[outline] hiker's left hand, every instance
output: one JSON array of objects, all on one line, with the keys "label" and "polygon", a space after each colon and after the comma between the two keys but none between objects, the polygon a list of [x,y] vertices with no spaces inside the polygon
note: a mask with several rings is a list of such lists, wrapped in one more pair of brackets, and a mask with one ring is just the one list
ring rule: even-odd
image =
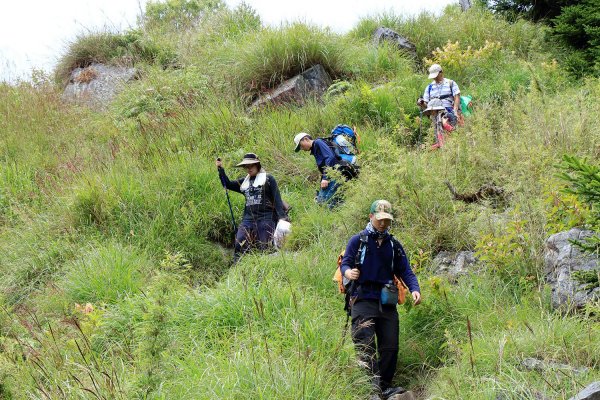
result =
[{"label": "hiker's left hand", "polygon": [[421,300],[421,294],[418,292],[416,291],[411,293],[413,298],[414,305],[416,305],[420,304]]},{"label": "hiker's left hand", "polygon": [[321,189],[326,189],[328,186],[329,185],[329,181],[324,179],[322,180],[320,185]]}]

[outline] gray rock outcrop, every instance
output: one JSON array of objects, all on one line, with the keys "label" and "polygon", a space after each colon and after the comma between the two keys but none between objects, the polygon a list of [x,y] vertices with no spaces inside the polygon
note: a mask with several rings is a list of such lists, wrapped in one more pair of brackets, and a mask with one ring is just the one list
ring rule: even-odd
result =
[{"label": "gray rock outcrop", "polygon": [[585,367],[579,368],[575,368],[569,365],[555,362],[553,361],[546,361],[535,358],[526,358],[521,362],[521,366],[528,370],[541,372],[556,371],[568,371],[575,374],[580,374],[587,373],[590,369]]},{"label": "gray rock outcrop", "polygon": [[469,273],[474,272],[477,262],[474,252],[470,251],[460,251],[458,252],[442,251],[437,254],[432,263],[434,274],[448,276],[449,280],[456,281],[461,276]]},{"label": "gray rock outcrop", "polygon": [[287,103],[292,103],[303,104],[308,98],[318,98],[325,92],[332,82],[331,78],[322,65],[317,64],[304,72],[284,82],[276,88],[259,97],[256,101],[253,102],[250,109],[254,109],[259,108],[268,104],[277,105]]},{"label": "gray rock outcrop", "polygon": [[129,81],[135,79],[136,75],[136,68],[131,68],[105,65],[98,63],[94,63],[87,67],[74,69],[71,73],[69,82],[64,91],[62,96],[64,100],[86,105],[98,110],[104,110],[115,96],[124,86]]},{"label": "gray rock outcrop", "polygon": [[471,0],[459,0],[459,2],[461,9],[463,12],[466,11],[472,7],[472,5],[473,5]]},{"label": "gray rock outcrop", "polygon": [[600,400],[600,381],[597,381],[589,385],[575,396],[568,400]]},{"label": "gray rock outcrop", "polygon": [[391,29],[384,27],[378,27],[373,34],[373,42],[377,45],[384,41],[394,44],[398,49],[406,52],[414,58],[417,58],[416,46],[406,38]]},{"label": "gray rock outcrop", "polygon": [[[552,288],[552,306],[558,309],[578,309],[584,307],[589,301],[600,298],[600,288],[597,283],[600,266],[597,255],[582,252],[578,247],[572,244],[570,240],[582,240],[593,235],[595,232],[574,228],[570,230],[554,234],[547,239],[544,253],[545,271],[545,278]],[[582,275],[589,275],[593,279],[595,274],[596,280],[595,285],[582,279]]]}]

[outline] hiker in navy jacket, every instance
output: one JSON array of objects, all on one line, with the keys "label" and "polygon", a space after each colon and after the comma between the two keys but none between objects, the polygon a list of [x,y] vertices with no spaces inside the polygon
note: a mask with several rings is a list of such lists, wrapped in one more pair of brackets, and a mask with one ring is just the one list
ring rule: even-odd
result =
[{"label": "hiker in navy jacket", "polygon": [[221,181],[227,189],[244,194],[246,201],[242,221],[237,229],[234,252],[234,262],[251,247],[256,244],[259,249],[264,250],[272,243],[274,233],[278,221],[288,219],[275,178],[264,170],[261,166],[259,158],[253,153],[247,153],[241,162],[235,166],[245,168],[247,173],[246,177],[231,181],[227,176],[222,166],[222,161],[218,158],[216,163]]},{"label": "hiker in navy jacket", "polygon": [[324,140],[318,138],[313,140],[309,134],[302,132],[296,135],[294,139],[296,152],[302,150],[309,151],[314,157],[318,168],[321,174],[320,190],[317,195],[316,201],[321,204],[327,203],[331,209],[339,202],[334,197],[339,185],[335,180],[328,178],[327,173],[327,168],[334,168],[340,164],[340,160],[336,156],[334,152]]},{"label": "hiker in navy jacket", "polygon": [[403,280],[411,293],[415,305],[419,304],[421,300],[419,283],[410,266],[408,258],[401,245],[388,231],[393,217],[390,203],[385,200],[377,200],[370,206],[370,221],[365,230],[350,238],[341,265],[341,274],[348,280],[357,282],[349,285],[352,325],[352,337],[362,362],[367,366],[384,398],[394,394],[404,392],[403,388],[391,386],[397,363],[399,334],[399,321],[396,307],[397,295],[393,304],[382,304],[382,293],[386,284],[391,284],[395,275]]}]

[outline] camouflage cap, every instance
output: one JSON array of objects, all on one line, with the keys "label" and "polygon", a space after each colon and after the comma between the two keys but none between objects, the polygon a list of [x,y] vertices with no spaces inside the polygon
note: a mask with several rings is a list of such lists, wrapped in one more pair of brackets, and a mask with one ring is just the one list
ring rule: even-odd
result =
[{"label": "camouflage cap", "polygon": [[377,200],[372,203],[370,209],[370,213],[374,215],[374,217],[378,220],[384,219],[388,219],[393,220],[392,211],[392,207],[389,201],[383,200]]}]

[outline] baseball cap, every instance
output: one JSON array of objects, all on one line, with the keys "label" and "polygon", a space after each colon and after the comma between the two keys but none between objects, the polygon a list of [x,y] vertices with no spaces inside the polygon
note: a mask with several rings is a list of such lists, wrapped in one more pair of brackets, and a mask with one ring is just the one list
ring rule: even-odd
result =
[{"label": "baseball cap", "polygon": [[442,72],[442,67],[438,64],[433,64],[429,69],[429,74],[428,78],[431,79],[433,79],[437,77],[440,72]]},{"label": "baseball cap", "polygon": [[294,141],[296,145],[295,150],[295,152],[298,152],[300,149],[300,142],[304,137],[309,136],[310,136],[309,134],[304,132],[300,132],[295,136]]},{"label": "baseball cap", "polygon": [[392,211],[392,206],[388,201],[384,200],[377,200],[372,203],[370,209],[370,213],[374,215],[374,217],[378,220],[384,219],[388,219],[393,220]]}]

